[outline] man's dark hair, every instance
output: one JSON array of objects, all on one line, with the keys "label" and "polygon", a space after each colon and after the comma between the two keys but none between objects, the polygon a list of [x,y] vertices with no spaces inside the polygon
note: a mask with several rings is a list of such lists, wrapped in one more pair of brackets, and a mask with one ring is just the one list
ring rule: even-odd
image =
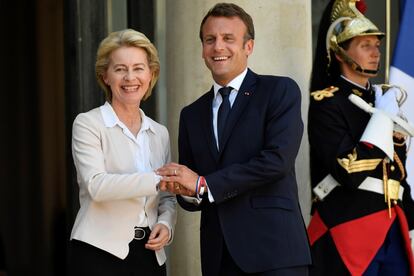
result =
[{"label": "man's dark hair", "polygon": [[241,19],[244,23],[247,29],[246,33],[244,37],[244,43],[250,39],[254,39],[255,34],[253,22],[251,16],[247,13],[240,7],[232,3],[217,3],[214,7],[210,9],[203,19],[200,26],[199,36],[202,42],[203,40],[202,28],[208,17],[237,17]]}]

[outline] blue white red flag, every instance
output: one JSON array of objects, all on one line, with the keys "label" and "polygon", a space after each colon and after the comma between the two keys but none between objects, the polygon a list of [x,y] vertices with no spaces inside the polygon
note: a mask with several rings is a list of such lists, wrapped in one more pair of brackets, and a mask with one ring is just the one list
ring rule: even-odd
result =
[{"label": "blue white red flag", "polygon": [[[404,114],[407,118],[411,125],[414,125],[414,0],[403,0],[401,4],[400,22],[398,36],[396,42],[392,63],[390,70],[390,84],[394,84],[403,88],[407,91],[408,97],[402,108]],[[412,188],[412,194],[414,197],[414,144],[412,144],[408,153],[406,168],[407,168],[408,182]],[[412,142],[414,142],[414,138],[413,136]]]}]

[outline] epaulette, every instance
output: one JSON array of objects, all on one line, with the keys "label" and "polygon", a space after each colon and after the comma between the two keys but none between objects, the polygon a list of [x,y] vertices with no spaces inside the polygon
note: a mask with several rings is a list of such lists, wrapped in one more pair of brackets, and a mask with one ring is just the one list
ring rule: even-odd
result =
[{"label": "epaulette", "polygon": [[320,101],[324,99],[325,98],[333,97],[335,92],[339,90],[339,88],[334,86],[331,86],[322,90],[318,90],[313,92],[312,91],[310,95],[314,98],[315,101]]},{"label": "epaulette", "polygon": [[363,93],[360,91],[356,89],[352,89],[352,93],[360,97],[362,97]]}]

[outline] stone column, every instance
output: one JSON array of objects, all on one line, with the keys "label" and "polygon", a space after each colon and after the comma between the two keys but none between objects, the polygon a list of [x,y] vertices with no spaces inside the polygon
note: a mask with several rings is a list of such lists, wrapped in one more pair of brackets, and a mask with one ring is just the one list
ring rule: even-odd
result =
[{"label": "stone column", "polygon": [[[256,35],[254,50],[252,55],[249,59],[249,65],[256,73],[263,74],[286,75],[297,81],[302,91],[302,116],[306,126],[308,99],[308,85],[311,68],[312,55],[311,32],[311,1],[303,0],[267,0],[255,1],[242,0],[234,2],[244,8],[252,17],[255,25]],[[179,116],[181,109],[209,90],[212,84],[212,78],[201,57],[201,43],[198,37],[200,22],[205,14],[217,1],[210,0],[196,1],[176,0],[166,2],[166,59],[167,71],[166,84],[168,103],[168,116],[167,125],[170,132],[173,160],[177,162],[177,141]],[[201,275],[200,268],[199,241],[199,213],[189,213],[179,207],[177,225],[173,244],[170,249],[169,260],[169,276],[192,276]],[[310,197],[309,165],[307,135],[305,132],[296,165],[300,199],[305,221],[309,221]]]}]

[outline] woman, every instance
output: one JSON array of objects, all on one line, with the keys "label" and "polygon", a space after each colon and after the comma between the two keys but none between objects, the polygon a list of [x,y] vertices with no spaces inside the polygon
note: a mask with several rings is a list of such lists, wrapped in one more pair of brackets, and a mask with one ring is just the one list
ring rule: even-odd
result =
[{"label": "woman", "polygon": [[156,48],[142,33],[128,29],[112,33],[102,41],[97,52],[96,77],[106,96],[105,104],[88,112],[77,115],[73,125],[72,150],[79,188],[80,208],[73,227],[71,237],[70,270],[72,275],[166,275],[164,247],[171,242],[176,218],[176,201],[173,195],[159,191],[158,186],[161,178],[153,171],[170,161],[169,135],[166,128],[147,117],[139,107],[141,102],[149,97],[159,75],[159,61]]},{"label": "woman", "polygon": [[[380,56],[379,48],[381,39],[384,35],[378,28],[358,11],[353,0],[337,0],[331,2],[323,16],[320,31],[311,84],[312,90],[309,111],[308,131],[309,135],[311,164],[311,180],[314,193],[313,211],[308,230],[313,260],[312,275],[414,275],[413,257],[409,237],[409,229],[413,234],[414,224],[414,205],[406,179],[406,134],[393,130],[394,124],[390,116],[383,116],[383,111],[394,116],[400,116],[397,96],[401,92],[394,87],[386,89],[370,83],[370,78],[376,76],[379,68]],[[375,107],[378,111],[371,116],[352,102],[350,98],[363,99],[369,108]]]}]

